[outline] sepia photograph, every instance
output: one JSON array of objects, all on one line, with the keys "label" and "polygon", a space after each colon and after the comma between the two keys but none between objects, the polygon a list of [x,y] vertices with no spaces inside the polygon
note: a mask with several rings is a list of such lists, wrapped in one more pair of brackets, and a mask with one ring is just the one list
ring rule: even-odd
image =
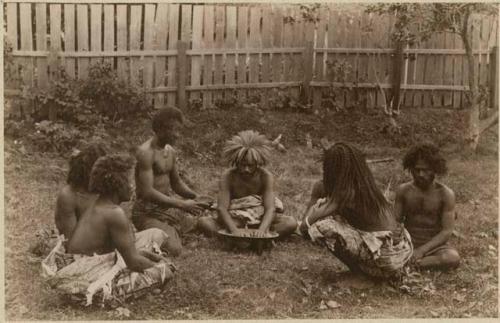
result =
[{"label": "sepia photograph", "polygon": [[284,1],[44,0],[3,0],[4,256],[5,317],[6,321],[175,320],[452,319],[498,319],[499,95],[499,4],[483,2],[381,2]]}]

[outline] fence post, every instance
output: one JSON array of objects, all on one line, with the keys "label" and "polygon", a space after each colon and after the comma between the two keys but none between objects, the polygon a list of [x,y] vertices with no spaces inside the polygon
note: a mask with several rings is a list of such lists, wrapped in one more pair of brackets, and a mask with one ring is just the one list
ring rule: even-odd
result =
[{"label": "fence post", "polygon": [[306,104],[311,101],[312,93],[312,89],[310,84],[312,80],[313,72],[313,65],[314,45],[313,41],[307,41],[306,46],[303,53],[304,71],[303,89],[303,93],[302,98]]},{"label": "fence post", "polygon": [[499,88],[499,82],[498,59],[499,58],[498,51],[498,46],[495,46],[490,53],[490,68],[489,66],[490,74],[490,80],[489,84],[490,88],[490,108],[497,110],[498,109],[499,91],[498,86]]},{"label": "fence post", "polygon": [[183,41],[178,41],[177,46],[177,74],[176,72],[177,78],[177,102],[178,108],[185,112],[187,105],[186,85],[187,77],[187,62],[186,51],[188,46],[187,42]]}]

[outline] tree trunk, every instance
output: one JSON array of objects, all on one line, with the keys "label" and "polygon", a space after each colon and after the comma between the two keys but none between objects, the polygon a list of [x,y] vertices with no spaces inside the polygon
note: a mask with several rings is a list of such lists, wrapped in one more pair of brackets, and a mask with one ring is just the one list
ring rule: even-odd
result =
[{"label": "tree trunk", "polygon": [[404,43],[403,41],[396,41],[395,47],[395,51],[394,56],[392,62],[393,66],[392,81],[391,79],[392,87],[392,92],[391,105],[393,110],[399,110],[400,101],[401,101],[400,95],[401,89],[402,74],[404,62],[404,57],[403,53]]},{"label": "tree trunk", "polygon": [[476,71],[470,38],[472,34],[471,30],[472,26],[469,26],[470,16],[470,9],[464,16],[463,26],[460,35],[465,47],[467,61],[469,90],[467,94],[467,100],[469,112],[468,117],[467,133],[465,135],[465,140],[466,148],[473,154],[476,150],[478,145],[480,134],[480,123],[479,119],[480,111],[479,93],[476,82],[475,75]]}]

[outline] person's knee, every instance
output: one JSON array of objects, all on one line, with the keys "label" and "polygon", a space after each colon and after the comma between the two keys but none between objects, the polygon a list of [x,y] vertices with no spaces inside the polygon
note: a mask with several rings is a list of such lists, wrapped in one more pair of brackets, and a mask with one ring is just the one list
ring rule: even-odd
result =
[{"label": "person's knee", "polygon": [[296,229],[298,224],[295,218],[291,216],[281,216],[278,223],[275,226],[276,231],[281,235],[285,235],[293,233]]},{"label": "person's knee", "polygon": [[203,217],[198,220],[198,229],[204,233],[211,235],[216,233],[217,232],[219,228],[216,222],[216,220],[211,217]]},{"label": "person's knee", "polygon": [[449,249],[441,255],[441,259],[442,263],[448,267],[453,268],[455,268],[459,266],[460,261],[460,257],[458,253],[455,249]]},{"label": "person's knee", "polygon": [[169,237],[165,242],[162,247],[169,255],[174,257],[178,256],[182,253],[183,249],[182,245],[179,239],[177,239],[174,237]]}]

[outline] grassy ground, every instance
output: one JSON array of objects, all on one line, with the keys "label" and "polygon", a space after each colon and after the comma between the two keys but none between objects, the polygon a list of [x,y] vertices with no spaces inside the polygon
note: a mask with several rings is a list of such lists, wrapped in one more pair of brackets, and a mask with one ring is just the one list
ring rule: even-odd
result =
[{"label": "grassy ground", "polygon": [[[399,290],[384,282],[375,282],[351,275],[339,261],[326,251],[297,236],[279,242],[271,251],[259,256],[249,252],[232,252],[218,240],[195,235],[186,237],[184,254],[175,260],[178,270],[175,276],[160,293],[148,295],[126,305],[128,310],[93,307],[81,308],[69,304],[44,285],[40,275],[40,260],[28,252],[35,232],[41,227],[52,223],[55,196],[65,177],[67,167],[64,159],[54,154],[40,152],[6,138],[5,182],[6,296],[7,319],[11,320],[32,319],[44,320],[141,319],[236,319],[259,318],[401,318],[424,317],[498,317],[498,251],[498,133],[490,130],[481,143],[478,156],[473,158],[461,158],[454,139],[461,127],[462,118],[447,111],[413,110],[404,113],[400,120],[404,135],[392,138],[380,132],[381,115],[362,117],[356,114],[339,114],[328,116],[243,111],[238,113],[224,111],[191,113],[189,117],[194,124],[181,144],[183,169],[200,192],[216,194],[216,182],[224,166],[219,161],[220,148],[228,137],[238,131],[250,128],[260,130],[272,138],[282,132],[287,153],[274,155],[269,167],[276,176],[277,192],[284,202],[288,214],[298,217],[302,214],[313,182],[321,176],[318,143],[322,136],[334,141],[347,140],[357,143],[367,154],[367,158],[394,157],[394,162],[370,165],[377,180],[384,189],[391,180],[392,187],[409,179],[398,162],[405,148],[416,140],[430,139],[438,142],[450,157],[450,173],[441,180],[456,191],[459,218],[452,242],[464,258],[458,270],[447,272],[423,272],[407,281],[406,286]],[[148,135],[146,125],[128,125],[126,138],[119,129],[110,131],[116,146],[125,149],[129,143],[138,143]],[[321,305],[333,300],[340,306],[333,309]],[[306,133],[312,138],[313,147],[306,147]]]}]

